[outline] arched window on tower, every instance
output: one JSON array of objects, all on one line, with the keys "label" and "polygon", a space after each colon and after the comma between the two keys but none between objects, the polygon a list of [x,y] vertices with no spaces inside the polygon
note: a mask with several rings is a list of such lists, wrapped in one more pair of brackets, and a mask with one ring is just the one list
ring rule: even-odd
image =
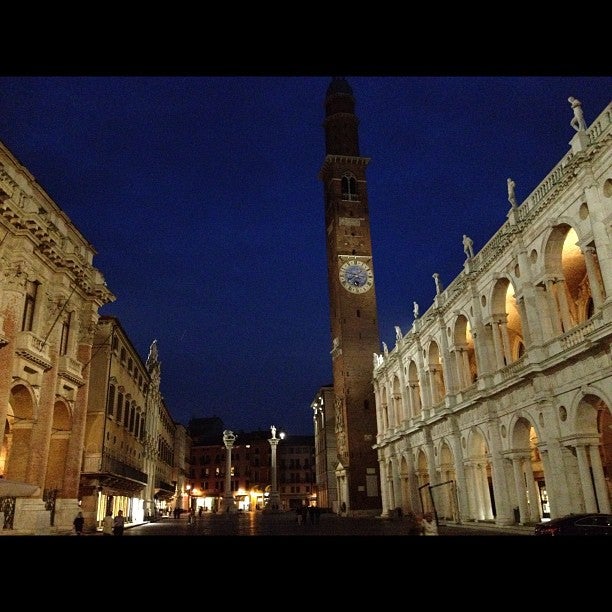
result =
[{"label": "arched window on tower", "polygon": [[341,180],[341,184],[342,196],[343,200],[355,201],[357,198],[356,181],[354,177],[345,175]]}]

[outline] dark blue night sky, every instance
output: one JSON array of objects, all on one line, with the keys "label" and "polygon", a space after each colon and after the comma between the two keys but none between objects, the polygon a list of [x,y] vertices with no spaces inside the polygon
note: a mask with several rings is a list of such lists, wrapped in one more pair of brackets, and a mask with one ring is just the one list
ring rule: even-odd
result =
[{"label": "dark blue night sky", "polygon": [[[117,300],[100,311],[117,317],[144,361],[152,341],[157,339],[162,369],[162,392],[174,420],[186,424],[191,417],[219,416],[232,430],[268,429],[272,423],[291,434],[313,434],[310,404],[320,386],[331,384],[330,334],[322,187],[318,174],[325,156],[324,99],[330,76],[54,77],[0,76],[0,139],[43,187],[97,251],[94,261]],[[506,178],[514,178],[518,203],[523,202],[567,151],[574,133],[569,95],[580,99],[589,126],[612,100],[612,77],[502,77],[346,76],[355,94],[362,156],[371,158],[367,173],[380,334],[391,350],[395,344],[395,324],[405,333],[412,324],[412,301],[419,302],[421,315],[433,304],[436,271],[445,287],[463,270],[462,234],[472,237],[477,253],[504,222],[509,209]]]}]

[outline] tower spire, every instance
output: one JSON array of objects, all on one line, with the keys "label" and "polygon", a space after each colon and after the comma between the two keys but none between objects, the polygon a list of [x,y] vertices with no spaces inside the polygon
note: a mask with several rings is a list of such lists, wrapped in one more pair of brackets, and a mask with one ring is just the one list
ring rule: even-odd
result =
[{"label": "tower spire", "polygon": [[325,105],[325,118],[324,125],[326,137],[326,154],[331,155],[339,155],[359,157],[359,151],[358,130],[359,122],[355,114],[355,101],[352,89],[345,77],[333,77],[326,94]]}]

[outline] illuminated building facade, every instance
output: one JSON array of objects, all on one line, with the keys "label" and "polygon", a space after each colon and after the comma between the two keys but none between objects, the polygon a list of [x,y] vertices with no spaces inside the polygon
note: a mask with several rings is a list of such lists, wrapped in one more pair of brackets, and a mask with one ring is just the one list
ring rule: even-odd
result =
[{"label": "illuminated building facade", "polygon": [[[238,511],[261,511],[266,507],[272,483],[271,463],[270,430],[261,430],[252,432],[237,432],[231,455],[231,491]],[[188,429],[191,440],[191,449],[189,483],[189,504],[198,511],[200,507],[207,512],[220,512],[225,488],[226,452],[221,433],[207,435],[201,428],[199,432],[193,430],[206,419],[193,419]],[[313,436],[285,436],[277,447],[277,479],[281,510],[288,510],[300,505],[316,504],[316,496]],[[218,427],[223,431],[223,425],[219,419]]]},{"label": "illuminated building facade", "polygon": [[111,512],[114,516],[121,509],[128,523],[143,521],[145,517],[146,495],[149,477],[145,470],[145,461],[147,396],[150,384],[150,375],[116,317],[100,317],[97,328],[91,365],[90,398],[88,408],[80,491],[81,508],[87,526],[99,528],[106,513]]},{"label": "illuminated building facade", "polygon": [[94,249],[19,161],[0,142],[0,328],[0,510],[4,528],[40,533],[72,528],[72,521],[78,510],[80,476],[89,394],[90,367],[99,308],[115,299],[107,287],[101,272],[93,267]]},{"label": "illuminated building facade", "polygon": [[337,454],[335,428],[334,401],[334,395],[333,386],[327,386],[319,389],[311,405],[313,412],[314,438],[315,448],[315,476],[317,495],[317,503],[319,507],[329,509],[335,513],[339,513],[339,507],[336,475],[335,470],[337,463]]},{"label": "illuminated building facade", "polygon": [[160,371],[156,343],[152,344],[147,362],[143,362],[116,318],[98,314],[101,307],[114,301],[101,272],[92,266],[95,251],[70,220],[5,146],[0,142],[0,379],[0,520],[0,528],[15,532],[40,534],[72,531],[72,522],[78,511],[84,513],[86,530],[98,528],[105,512],[122,509],[129,522],[138,522],[155,516],[181,495],[190,448],[185,428],[174,423],[159,391]]},{"label": "illuminated building facade", "polygon": [[467,251],[463,270],[443,291],[437,284],[432,306],[419,317],[417,310],[412,328],[396,335],[396,346],[373,356],[378,436],[376,446],[380,462],[384,517],[398,508],[407,511],[435,510],[439,519],[458,522],[493,521],[500,525],[528,524],[570,513],[611,511],[612,443],[612,373],[611,369],[612,309],[612,104],[588,128],[576,122],[570,150],[520,205],[509,191],[510,209],[505,223],[478,253]]}]

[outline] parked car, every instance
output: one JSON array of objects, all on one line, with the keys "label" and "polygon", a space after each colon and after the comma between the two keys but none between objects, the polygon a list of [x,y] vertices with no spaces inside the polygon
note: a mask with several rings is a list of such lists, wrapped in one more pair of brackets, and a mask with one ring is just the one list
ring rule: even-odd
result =
[{"label": "parked car", "polygon": [[552,519],[548,521],[536,524],[534,535],[539,536],[559,536],[572,535],[595,536],[612,536],[612,514],[592,513],[583,513],[581,514],[572,514]]}]

